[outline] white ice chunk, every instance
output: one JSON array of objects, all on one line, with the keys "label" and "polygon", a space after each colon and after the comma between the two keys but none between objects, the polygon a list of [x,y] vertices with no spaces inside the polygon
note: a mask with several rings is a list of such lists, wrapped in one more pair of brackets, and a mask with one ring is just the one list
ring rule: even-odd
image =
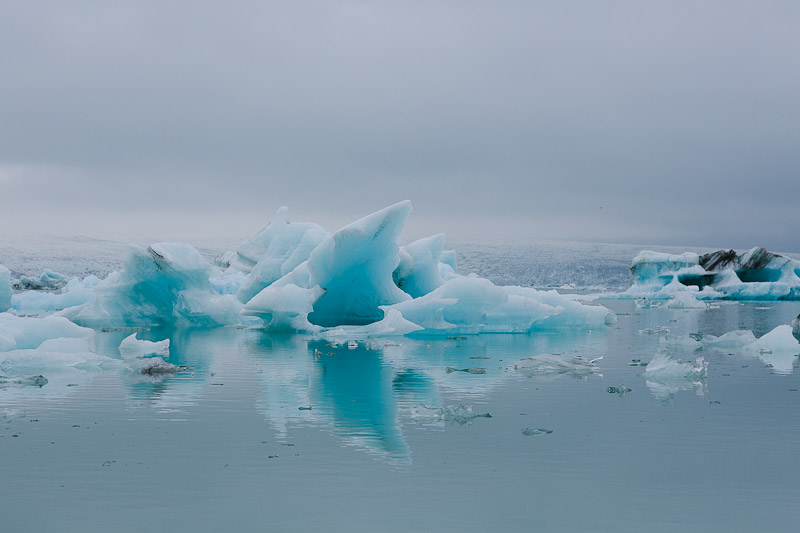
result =
[{"label": "white ice chunk", "polygon": [[147,355],[169,355],[170,340],[166,339],[161,341],[153,342],[145,340],[140,340],[136,338],[136,333],[134,333],[124,339],[119,346],[119,352],[124,357],[133,357]]},{"label": "white ice chunk", "polygon": [[694,363],[682,362],[674,359],[662,352],[658,352],[650,362],[645,369],[645,377],[649,380],[662,381],[681,379],[697,380],[706,377],[708,364],[703,357],[698,357]]},{"label": "white ice chunk", "polygon": [[780,325],[761,337],[756,341],[747,347],[762,352],[789,352],[793,354],[800,354],[800,344],[793,334],[791,325]]},{"label": "white ice chunk", "polygon": [[93,339],[95,334],[93,330],[76,325],[65,318],[52,316],[43,318],[27,317],[20,317],[7,313],[0,313],[0,352],[24,349],[33,349],[37,348],[49,339],[73,338],[78,339]]},{"label": "white ice chunk", "polygon": [[671,309],[707,309],[707,303],[698,300],[690,292],[677,292],[668,300],[667,307]]},{"label": "white ice chunk", "polygon": [[598,360],[603,360],[602,356],[590,359],[587,359],[577,355],[569,357],[564,357],[551,354],[542,354],[521,360],[514,364],[513,368],[527,377],[544,376],[569,375],[576,378],[584,378],[590,375],[598,373],[599,369],[596,364]]}]

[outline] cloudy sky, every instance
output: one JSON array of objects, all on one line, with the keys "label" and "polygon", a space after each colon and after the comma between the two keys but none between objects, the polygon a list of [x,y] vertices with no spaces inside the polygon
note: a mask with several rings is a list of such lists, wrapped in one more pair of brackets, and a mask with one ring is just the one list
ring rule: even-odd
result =
[{"label": "cloudy sky", "polygon": [[758,244],[783,251],[799,251],[800,139],[800,3],[763,1],[565,2],[543,1],[225,1],[0,1],[0,231],[114,237],[153,235],[174,238],[238,236],[256,231],[280,205],[289,205],[292,219],[316,221],[330,228],[407,197],[415,204],[408,237],[445,231],[451,238],[504,241],[550,239],[746,248]]}]

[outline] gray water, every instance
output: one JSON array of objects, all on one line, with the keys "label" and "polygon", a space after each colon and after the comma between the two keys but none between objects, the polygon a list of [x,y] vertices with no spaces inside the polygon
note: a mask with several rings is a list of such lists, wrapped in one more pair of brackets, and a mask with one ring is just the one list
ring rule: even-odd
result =
[{"label": "gray water", "polygon": [[[666,326],[670,335],[717,334],[744,327],[760,335],[798,315],[797,302],[725,303],[708,310],[639,309],[633,302],[607,302],[619,315],[617,325],[603,331],[474,336],[450,339],[372,339],[352,350],[300,335],[277,335],[231,328],[146,332],[141,335],[154,341],[168,336],[172,340],[170,361],[194,369],[158,380],[117,369],[55,373],[45,387],[0,388],[0,528],[4,531],[280,531],[294,530],[357,531],[795,531],[800,517],[800,381],[797,356],[774,361],[771,354],[701,351],[664,344],[659,335],[639,332]],[[645,363],[664,348],[676,359],[691,360],[701,354],[710,365],[706,380],[661,386],[645,381],[643,367],[629,365],[636,358]],[[598,373],[526,377],[512,367],[517,360],[544,353],[598,357]],[[114,356],[127,331],[98,334],[98,351]]]}]

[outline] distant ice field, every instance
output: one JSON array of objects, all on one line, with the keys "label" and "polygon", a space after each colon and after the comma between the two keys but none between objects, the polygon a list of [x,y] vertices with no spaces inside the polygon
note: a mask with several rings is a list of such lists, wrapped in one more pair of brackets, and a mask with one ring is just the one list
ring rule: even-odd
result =
[{"label": "distant ice field", "polygon": [[[643,249],[669,253],[695,252],[706,253],[716,249],[674,246],[545,241],[526,243],[479,243],[448,241],[447,246],[456,250],[461,274],[473,272],[497,284],[584,290],[623,290],[629,287],[631,282],[629,271],[633,257]],[[129,243],[148,244],[159,239],[141,239],[134,241],[99,240],[86,237],[41,236],[21,239],[0,238],[0,263],[10,269],[13,277],[38,275],[46,268],[64,274],[67,278],[94,275],[102,278],[122,266],[125,249]],[[226,241],[190,242],[209,260],[225,251],[235,249],[245,240],[232,238]],[[800,259],[800,253],[780,253]]]}]

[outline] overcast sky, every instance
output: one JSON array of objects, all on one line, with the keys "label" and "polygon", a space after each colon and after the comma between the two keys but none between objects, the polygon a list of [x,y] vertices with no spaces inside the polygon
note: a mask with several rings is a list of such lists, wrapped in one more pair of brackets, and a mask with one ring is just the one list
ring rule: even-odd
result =
[{"label": "overcast sky", "polygon": [[174,238],[237,236],[254,233],[280,205],[289,205],[291,219],[319,222],[330,229],[401,199],[411,199],[415,208],[407,237],[442,232],[457,240],[528,240],[551,239],[746,248],[760,244],[776,250],[800,252],[800,2],[674,1],[655,2],[437,1],[73,1],[0,0],[0,231],[114,237],[153,235]]}]

